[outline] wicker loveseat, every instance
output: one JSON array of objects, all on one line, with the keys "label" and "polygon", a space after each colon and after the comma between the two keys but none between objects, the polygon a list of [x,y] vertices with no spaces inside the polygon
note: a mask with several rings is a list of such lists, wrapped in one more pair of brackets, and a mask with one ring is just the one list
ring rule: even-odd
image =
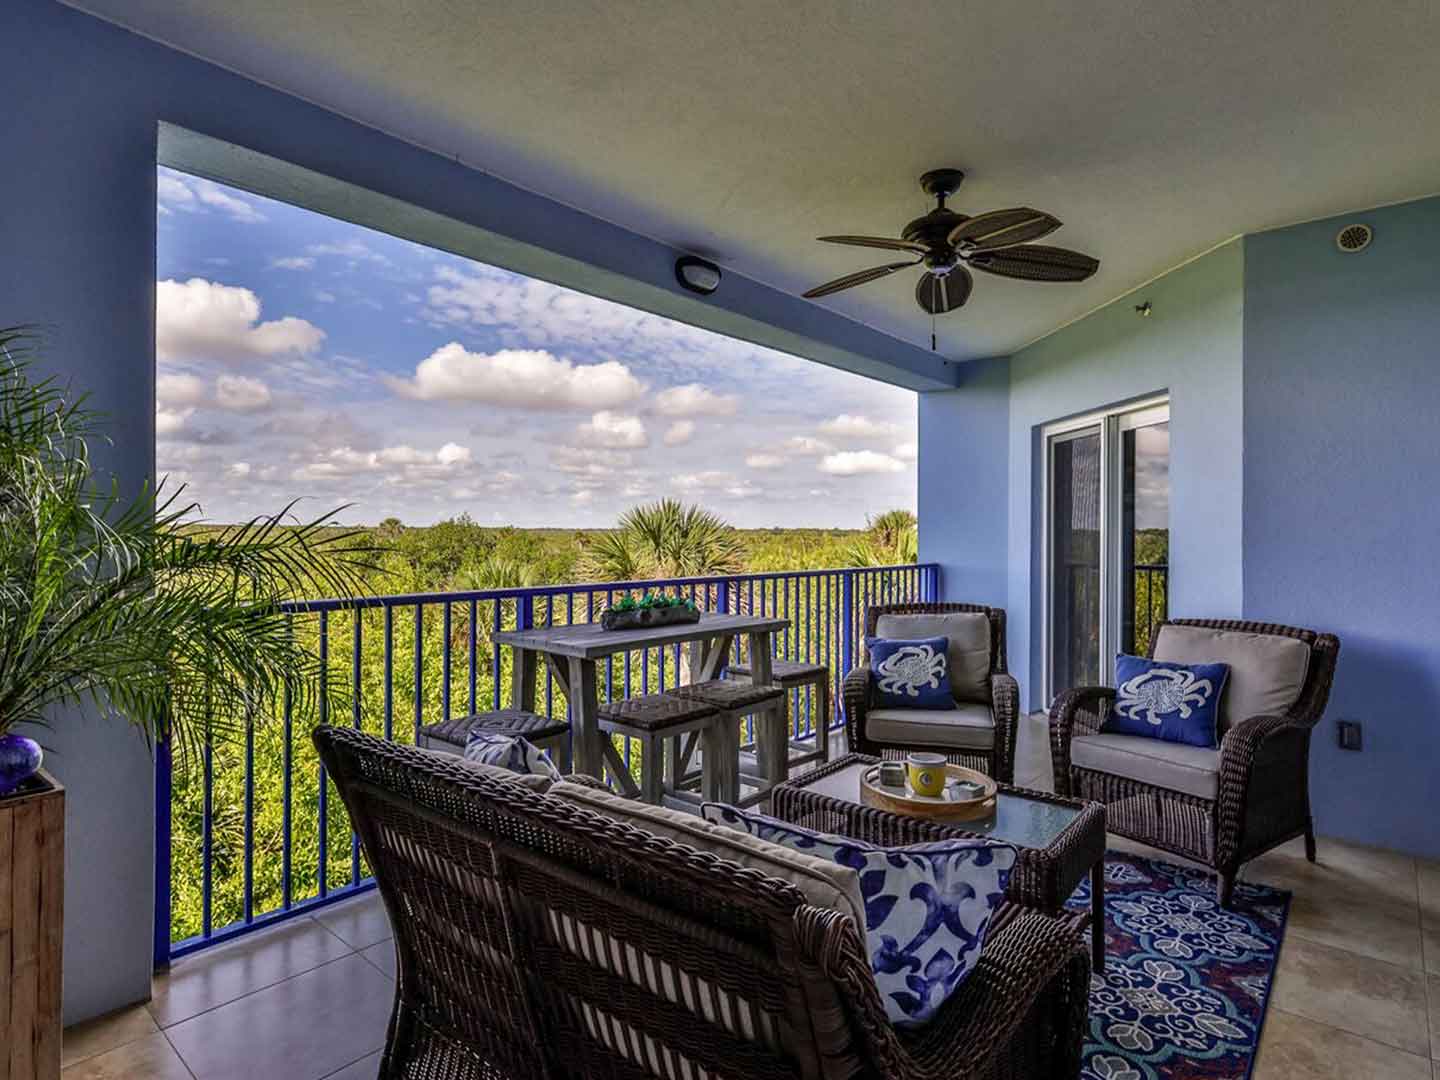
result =
[{"label": "wicker loveseat", "polygon": [[[1006,614],[1004,609],[966,603],[908,603],[869,606],[865,615],[865,637],[918,638],[944,636],[950,639],[951,681],[959,699],[954,710],[882,709],[874,701],[874,678],[864,661],[846,675],[843,686],[846,730],[850,752],[895,759],[914,749],[943,753],[950,762],[981,770],[1001,783],[1013,783],[1019,716],[1018,682],[1006,671]],[[969,634],[968,649],[962,638]]]},{"label": "wicker loveseat", "polygon": [[1050,736],[1056,792],[1106,803],[1108,830],[1208,865],[1218,872],[1217,894],[1222,905],[1228,905],[1242,863],[1296,836],[1305,836],[1307,858],[1316,859],[1309,798],[1308,761],[1311,731],[1323,714],[1329,696],[1340,644],[1334,635],[1281,625],[1246,621],[1175,619],[1161,624],[1152,636],[1151,657],[1185,664],[1223,660],[1232,666],[1220,704],[1220,747],[1214,750],[1126,735],[1102,734],[1100,729],[1117,693],[1110,687],[1082,687],[1061,693],[1050,710]]},{"label": "wicker loveseat", "polygon": [[[759,1078],[1073,1077],[1078,1068],[1088,989],[1089,959],[1074,931],[1049,917],[1007,906],[999,910],[978,967],[930,1025],[908,1033],[887,1022],[853,917],[811,904],[798,886],[593,810],[594,801],[541,791],[531,782],[499,778],[455,758],[395,745],[345,728],[320,728],[313,738],[358,831],[392,924],[397,954],[397,994],[380,1071],[381,1080],[604,1078],[608,1080],[709,1080]],[[595,792],[595,783],[565,783],[570,792]]]}]

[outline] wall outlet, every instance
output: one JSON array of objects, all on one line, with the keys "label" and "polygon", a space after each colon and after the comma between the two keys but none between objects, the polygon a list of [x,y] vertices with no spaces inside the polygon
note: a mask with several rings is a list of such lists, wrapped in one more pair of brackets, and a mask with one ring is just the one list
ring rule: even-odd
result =
[{"label": "wall outlet", "polygon": [[1357,721],[1339,720],[1337,724],[1338,744],[1341,749],[1357,751],[1362,750],[1362,731],[1361,724]]}]

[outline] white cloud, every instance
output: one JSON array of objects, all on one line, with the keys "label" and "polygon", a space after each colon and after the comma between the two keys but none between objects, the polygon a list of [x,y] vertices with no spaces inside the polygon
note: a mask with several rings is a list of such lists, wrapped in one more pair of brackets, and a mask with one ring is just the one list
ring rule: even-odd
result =
[{"label": "white cloud", "polygon": [[677,447],[690,441],[695,433],[696,427],[693,421],[687,420],[677,420],[670,425],[666,431],[662,440],[666,447]]},{"label": "white cloud", "polygon": [[665,416],[678,417],[703,416],[733,416],[738,409],[739,399],[737,395],[716,393],[697,382],[664,389],[655,395],[654,410]]},{"label": "white cloud", "polygon": [[192,210],[195,208],[196,200],[194,193],[187,184],[176,176],[162,172],[157,175],[157,197],[159,202],[171,208]]},{"label": "white cloud", "polygon": [[269,388],[264,382],[250,377],[222,375],[216,381],[216,403],[222,408],[234,411],[245,412],[259,411],[268,407],[273,399]]},{"label": "white cloud", "polygon": [[306,271],[314,268],[316,261],[315,257],[305,256],[291,256],[272,259],[270,267],[276,269]]},{"label": "white cloud", "polygon": [[577,475],[603,476],[612,474],[626,463],[626,455],[621,452],[581,448],[563,445],[552,448],[549,455],[550,462],[559,471]]},{"label": "white cloud", "polygon": [[593,490],[580,490],[570,494],[569,501],[573,504],[578,506],[590,504],[594,498],[594,494]]},{"label": "white cloud", "polygon": [[818,456],[830,453],[834,450],[833,445],[823,440],[807,436],[794,436],[786,440],[784,448],[787,453],[797,456]]},{"label": "white cloud", "polygon": [[333,303],[337,300],[335,294],[326,290],[316,290],[313,294],[314,299],[318,302],[325,303]]},{"label": "white cloud", "polygon": [[918,445],[914,442],[905,442],[894,447],[893,452],[894,456],[904,461],[913,461],[917,459],[918,455]]},{"label": "white cloud", "polygon": [[356,477],[372,475],[388,484],[420,484],[447,481],[473,464],[473,456],[470,448],[450,442],[433,452],[402,444],[375,451],[359,451],[347,446],[337,447],[292,471],[292,479],[307,482],[352,481]]},{"label": "white cloud", "polygon": [[172,409],[161,406],[156,409],[156,433],[158,437],[172,436],[180,432],[193,412],[193,408]]},{"label": "white cloud", "polygon": [[760,489],[726,471],[714,470],[708,470],[697,473],[682,474],[672,477],[671,485],[680,492],[695,495],[723,495],[734,498],[746,498],[760,495]]},{"label": "white cloud", "polygon": [[593,414],[591,420],[576,427],[576,437],[582,445],[616,449],[639,449],[649,445],[649,439],[640,417],[603,410]]},{"label": "white cloud", "polygon": [[325,338],[325,332],[302,318],[288,317],[262,323],[259,297],[250,289],[216,283],[197,277],[184,282],[166,280],[156,283],[156,353],[160,360],[185,359],[243,360],[313,353]]},{"label": "white cloud", "polygon": [[417,366],[413,379],[386,377],[387,383],[397,394],[419,400],[473,401],[508,407],[548,410],[610,409],[633,401],[644,393],[644,385],[625,365],[613,360],[580,366],[541,350],[503,350],[492,353],[471,353],[455,341],[436,350]]},{"label": "white cloud", "polygon": [[226,466],[226,473],[233,478],[242,479],[246,478],[251,474],[252,468],[248,462],[240,461],[236,461]]},{"label": "white cloud", "polygon": [[747,455],[744,462],[749,468],[761,470],[768,470],[782,467],[785,463],[785,458],[777,454],[771,453],[760,452]]},{"label": "white cloud", "polygon": [[889,455],[869,450],[845,451],[825,456],[818,465],[819,471],[838,476],[853,476],[866,474],[891,473],[902,471],[905,467],[903,462]]},{"label": "white cloud", "polygon": [[819,429],[821,433],[837,438],[870,439],[882,438],[894,434],[895,430],[892,424],[876,421],[863,415],[843,413],[820,424]]},{"label": "white cloud", "polygon": [[190,183],[198,200],[204,205],[220,210],[238,222],[253,224],[264,222],[266,218],[253,204],[242,198],[230,194],[212,182],[206,180],[191,178]]},{"label": "white cloud", "polygon": [[339,243],[311,244],[304,249],[310,256],[334,256],[349,259],[353,265],[360,262],[370,262],[388,266],[392,260],[374,251],[358,239]]},{"label": "white cloud", "polygon": [[206,389],[204,381],[195,375],[183,374],[161,374],[156,377],[156,401],[162,406],[173,409],[192,408],[199,405],[206,399]]}]

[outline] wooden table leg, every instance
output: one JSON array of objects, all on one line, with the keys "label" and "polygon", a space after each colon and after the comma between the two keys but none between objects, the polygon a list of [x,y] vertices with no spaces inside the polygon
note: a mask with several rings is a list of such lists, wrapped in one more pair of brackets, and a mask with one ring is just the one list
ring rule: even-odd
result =
[{"label": "wooden table leg", "polygon": [[564,687],[571,709],[573,765],[575,771],[603,780],[605,763],[602,744],[604,737],[598,726],[598,703],[597,666],[595,661],[572,657],[568,659],[568,685]]},{"label": "wooden table leg", "polygon": [[1106,934],[1105,929],[1105,899],[1104,859],[1103,855],[1091,868],[1092,968],[1095,972],[1103,972],[1105,967]]},{"label": "wooden table leg", "polygon": [[[788,775],[789,722],[788,701],[782,700],[780,704],[756,717],[762,729],[756,740],[757,766],[766,783],[772,785],[786,779]],[[753,632],[749,634],[750,650],[751,683],[756,686],[773,685],[773,668],[770,647],[771,635],[767,632]]]},{"label": "wooden table leg", "polygon": [[532,650],[517,647],[512,649],[512,708],[533,712],[536,707],[538,658]]}]

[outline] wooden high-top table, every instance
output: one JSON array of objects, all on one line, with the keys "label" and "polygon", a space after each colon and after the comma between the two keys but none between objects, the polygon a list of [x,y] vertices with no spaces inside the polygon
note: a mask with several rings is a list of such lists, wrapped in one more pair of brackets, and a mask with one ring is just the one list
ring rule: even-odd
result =
[{"label": "wooden high-top table", "polygon": [[615,654],[686,644],[691,650],[691,682],[702,682],[718,677],[735,637],[744,633],[748,637],[751,680],[755,685],[769,685],[772,680],[771,636],[789,626],[789,620],[768,616],[705,613],[697,623],[607,631],[598,622],[499,632],[494,640],[514,648],[513,707],[534,712],[539,661],[543,658],[571,705],[573,770],[601,779],[607,766],[618,775],[625,772],[624,762],[598,726],[598,661]]}]

